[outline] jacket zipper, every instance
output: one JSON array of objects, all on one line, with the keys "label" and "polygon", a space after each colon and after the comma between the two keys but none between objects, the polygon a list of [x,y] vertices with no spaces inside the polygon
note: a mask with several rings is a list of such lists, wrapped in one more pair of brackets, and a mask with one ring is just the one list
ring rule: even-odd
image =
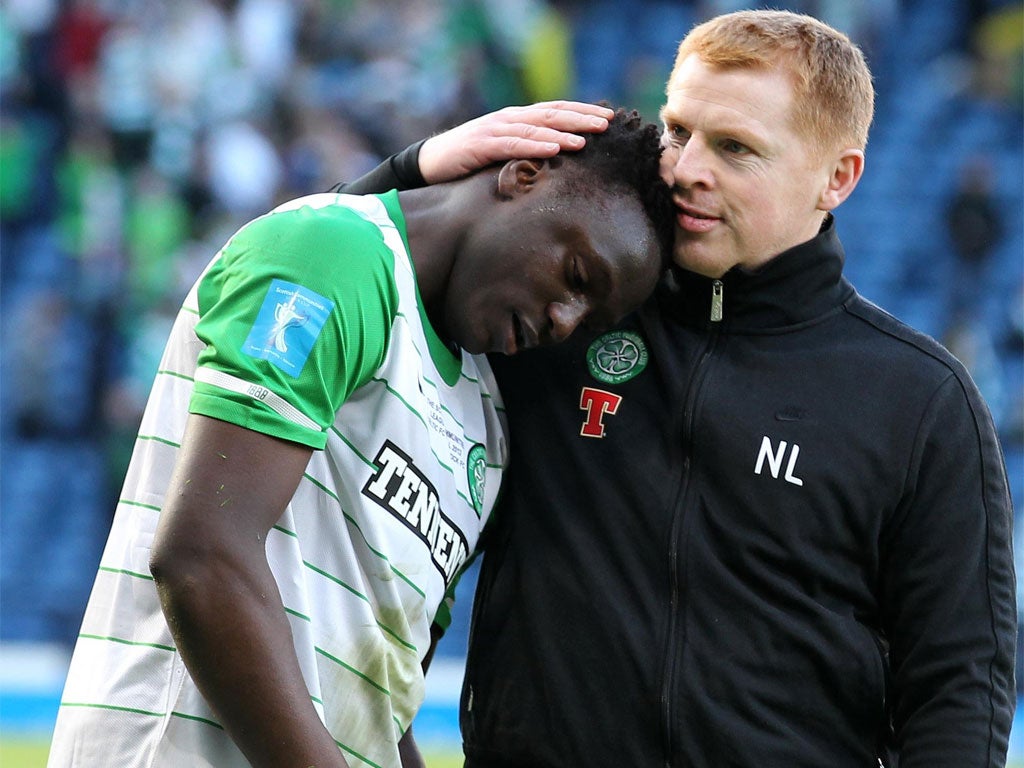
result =
[{"label": "jacket zipper", "polygon": [[721,322],[723,317],[724,286],[721,280],[717,279],[712,282],[711,308],[709,321],[716,323]]},{"label": "jacket zipper", "polygon": [[[683,427],[681,437],[684,446],[683,465],[678,492],[675,497],[672,523],[669,540],[670,617],[665,652],[666,656],[661,700],[663,716],[665,768],[673,768],[673,683],[677,658],[676,637],[678,630],[680,602],[679,571],[679,536],[684,514],[683,506],[689,489],[692,428],[695,418],[694,408],[706,371],[707,363],[716,346],[720,325],[715,325],[711,329],[685,395]],[[709,318],[712,323],[720,323],[723,318],[724,286],[721,280],[712,280],[711,304]]]}]

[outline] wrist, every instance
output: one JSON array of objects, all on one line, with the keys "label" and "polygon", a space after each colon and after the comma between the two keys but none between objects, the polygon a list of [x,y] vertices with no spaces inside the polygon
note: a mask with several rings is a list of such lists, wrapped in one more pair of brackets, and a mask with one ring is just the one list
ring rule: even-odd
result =
[{"label": "wrist", "polygon": [[428,182],[425,175],[421,170],[421,164],[422,148],[429,139],[423,139],[409,146],[391,158],[392,171],[399,183],[399,189],[412,189],[426,186]]}]

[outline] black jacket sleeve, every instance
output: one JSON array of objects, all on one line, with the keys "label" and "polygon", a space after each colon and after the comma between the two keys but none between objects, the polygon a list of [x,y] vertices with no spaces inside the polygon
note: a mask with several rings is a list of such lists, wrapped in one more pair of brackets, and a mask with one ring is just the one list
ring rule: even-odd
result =
[{"label": "black jacket sleeve", "polygon": [[1015,701],[1013,661],[1016,631],[1015,581],[1012,554],[1012,510],[1003,460],[992,421],[972,381],[952,374],[934,395],[921,423],[907,481],[907,503],[898,510],[887,532],[888,563],[883,572],[883,604],[891,640],[893,714],[901,768],[936,768],[940,766],[998,766],[1004,764]]},{"label": "black jacket sleeve", "polygon": [[370,172],[351,182],[339,182],[329,191],[350,194],[365,194],[382,193],[393,189],[404,190],[427,186],[418,166],[419,152],[426,138],[411,145],[397,154],[391,156]]}]

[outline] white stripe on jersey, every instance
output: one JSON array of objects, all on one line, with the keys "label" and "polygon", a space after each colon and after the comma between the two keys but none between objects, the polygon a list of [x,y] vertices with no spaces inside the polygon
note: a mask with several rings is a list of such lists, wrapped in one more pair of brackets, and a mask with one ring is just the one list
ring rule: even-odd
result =
[{"label": "white stripe on jersey", "polygon": [[263,403],[281,416],[298,425],[313,430],[320,430],[319,426],[300,411],[282,398],[262,385],[251,383],[239,378],[211,368],[201,367],[195,372],[195,381],[210,384],[229,391],[248,396]]}]

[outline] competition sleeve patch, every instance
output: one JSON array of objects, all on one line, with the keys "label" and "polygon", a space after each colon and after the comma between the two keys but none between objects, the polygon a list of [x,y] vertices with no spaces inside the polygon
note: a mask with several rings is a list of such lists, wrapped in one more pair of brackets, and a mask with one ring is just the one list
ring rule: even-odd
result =
[{"label": "competition sleeve patch", "polygon": [[298,377],[335,303],[307,288],[275,278],[271,283],[253,326],[241,350],[252,357],[266,360],[292,377]]}]

